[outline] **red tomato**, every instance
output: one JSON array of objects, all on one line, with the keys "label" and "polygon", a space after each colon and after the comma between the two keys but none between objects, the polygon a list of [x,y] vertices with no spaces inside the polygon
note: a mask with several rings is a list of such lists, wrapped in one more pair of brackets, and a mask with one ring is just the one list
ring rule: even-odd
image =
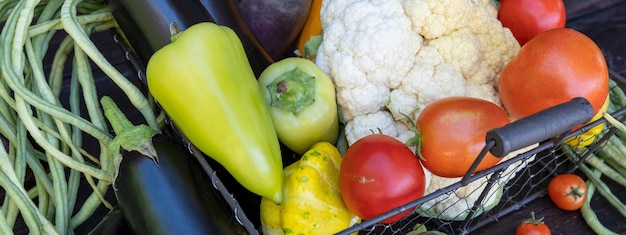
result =
[{"label": "red tomato", "polygon": [[[504,110],[495,104],[482,99],[467,97],[449,97],[434,101],[425,107],[421,112],[417,120],[417,127],[422,136],[421,143],[421,154],[423,158],[422,165],[434,174],[443,177],[461,177],[466,173],[486,144],[485,140],[487,131],[508,124],[509,120]],[[492,155],[491,153],[487,153],[476,170],[481,171],[497,164],[502,159]]]},{"label": "red tomato", "polygon": [[543,218],[542,218],[538,220],[535,219],[534,213],[531,213],[531,219],[528,219],[521,222],[518,226],[516,230],[516,235],[550,235],[551,233],[549,227],[543,222]]},{"label": "red tomato", "polygon": [[[343,158],[340,170],[340,188],[344,202],[350,210],[361,218],[366,220],[372,218],[404,204],[422,197],[425,190],[425,177],[423,169],[416,155],[403,143],[389,136],[381,134],[372,134],[358,140],[348,148]],[[409,215],[410,211],[386,219],[383,223],[391,223]]]},{"label": "red tomato", "polygon": [[545,31],[556,28],[561,28],[565,27],[566,21],[566,13],[563,0],[501,0],[498,10],[498,18],[501,22],[503,26],[510,29],[513,35],[522,46],[532,38]]},{"label": "red tomato", "polygon": [[571,211],[580,209],[586,199],[587,187],[585,182],[582,178],[577,175],[573,174],[562,174],[555,177],[549,182],[548,189],[548,194],[553,203],[558,207],[564,210]]},{"label": "red tomato", "polygon": [[498,84],[498,88],[503,106],[514,121],[558,104],[566,102],[576,97],[584,97],[592,104],[595,114],[599,111],[608,96],[609,82],[608,68],[603,54],[599,47],[589,37],[575,30],[566,28],[560,28],[547,31],[530,40],[508,64],[502,70]]}]

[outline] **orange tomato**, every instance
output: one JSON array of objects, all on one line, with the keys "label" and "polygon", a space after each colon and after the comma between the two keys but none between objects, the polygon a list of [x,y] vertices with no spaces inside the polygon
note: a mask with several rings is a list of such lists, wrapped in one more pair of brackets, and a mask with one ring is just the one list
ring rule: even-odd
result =
[{"label": "orange tomato", "polygon": [[526,43],[519,52],[502,70],[498,84],[498,88],[503,106],[513,121],[533,114],[547,108],[570,100],[576,97],[584,97],[592,104],[595,114],[600,110],[608,95],[609,83],[608,67],[602,52],[592,39],[575,30],[566,28],[560,28],[547,31],[538,35]]},{"label": "orange tomato", "polygon": [[581,208],[586,198],[587,186],[585,182],[582,178],[575,174],[562,174],[555,177],[549,182],[548,187],[548,194],[553,203],[558,207],[564,210],[571,211],[577,210]]},{"label": "orange tomato", "polygon": [[563,28],[566,24],[566,13],[564,4],[562,0],[500,0],[500,4],[498,8],[498,14],[497,18],[501,21],[502,25],[510,29],[513,35],[522,46],[535,36],[545,31],[555,28]]},{"label": "orange tomato", "polygon": [[515,235],[550,235],[551,233],[550,228],[543,222],[543,218],[537,219],[535,217],[534,212],[531,213],[531,218],[529,219],[524,220],[520,223],[516,229]]},{"label": "orange tomato", "polygon": [[[421,147],[420,152],[423,159],[422,163],[424,167],[434,174],[443,177],[461,177],[466,173],[486,144],[485,140],[487,131],[508,124],[509,120],[504,110],[495,104],[483,99],[467,97],[449,97],[434,101],[425,107],[421,112],[417,120],[417,127],[421,135]],[[496,165],[501,159],[488,152],[475,171],[480,171]]]}]

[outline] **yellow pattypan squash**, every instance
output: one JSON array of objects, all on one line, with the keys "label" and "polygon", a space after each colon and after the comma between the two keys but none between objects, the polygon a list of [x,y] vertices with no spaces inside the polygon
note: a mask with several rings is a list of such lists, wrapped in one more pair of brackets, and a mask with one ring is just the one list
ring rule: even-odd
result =
[{"label": "yellow pattypan squash", "polygon": [[332,234],[341,231],[358,222],[359,218],[346,208],[341,197],[339,185],[339,171],[341,163],[341,156],[336,147],[327,142],[320,142],[315,144],[297,161],[284,169],[285,184],[284,189],[284,200],[282,204],[276,204],[263,196],[260,207],[262,229],[263,235],[284,234]]}]

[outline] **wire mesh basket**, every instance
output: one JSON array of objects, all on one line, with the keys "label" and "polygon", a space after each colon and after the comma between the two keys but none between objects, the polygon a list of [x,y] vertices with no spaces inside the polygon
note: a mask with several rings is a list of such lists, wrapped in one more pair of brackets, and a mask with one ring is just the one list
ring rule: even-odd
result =
[{"label": "wire mesh basket", "polygon": [[[429,231],[439,231],[448,234],[469,234],[490,223],[495,222],[500,218],[523,207],[532,201],[547,194],[547,186],[551,178],[560,174],[574,172],[582,162],[597,151],[616,131],[615,127],[605,124],[606,120],[602,118],[573,131],[553,136],[538,143],[512,152],[505,157],[498,165],[473,175],[469,174],[462,178],[447,179],[448,186],[426,192],[425,196],[394,209],[384,214],[348,228],[337,234],[351,234],[357,232],[361,234],[407,234],[419,226],[424,226]],[[594,137],[592,144],[582,147],[564,143],[571,138],[578,138],[576,143],[582,143],[587,141],[582,133],[600,125],[604,126],[602,132]],[[615,84],[610,89],[622,89],[626,83],[623,77],[611,71],[611,77]],[[384,219],[408,211],[413,211],[409,216],[401,220],[388,224],[381,223]],[[626,108],[622,107],[610,115],[623,122],[625,118]],[[562,122],[558,118],[554,118],[551,122]]]},{"label": "wire mesh basket", "polygon": [[[337,233],[342,234],[406,234],[414,230],[416,226],[425,226],[428,231],[439,231],[448,234],[468,234],[502,217],[523,207],[530,202],[546,194],[549,179],[556,175],[575,171],[580,164],[612,135],[616,128],[604,124],[606,119],[600,119],[571,132],[543,132],[541,140],[515,137],[523,143],[512,143],[517,147],[510,147],[502,161],[495,166],[480,172],[459,178],[441,178],[439,185],[431,185],[426,191],[423,197],[391,210],[379,216],[363,221]],[[190,143],[174,124],[170,122],[173,133],[195,158],[206,174],[206,181],[214,186],[215,192],[232,211],[233,217],[247,230],[248,234],[259,234],[260,222],[259,208],[260,198],[241,187],[221,166],[204,155]],[[584,148],[568,147],[563,141],[572,138],[582,138],[582,133],[598,125],[605,125],[603,132],[593,139],[594,143]],[[114,34],[115,40],[121,48],[140,80],[146,82],[144,69],[132,50]],[[566,130],[572,130],[571,126],[562,124],[563,120],[577,115],[571,115],[572,107],[568,107],[565,113],[556,114],[558,117],[545,116],[540,120],[556,123]],[[612,80],[618,83],[611,89],[621,89],[626,86],[626,79],[610,70]],[[382,221],[393,216],[411,211],[406,218],[384,225]],[[612,113],[613,117],[623,121],[626,108],[622,108]],[[478,162],[486,152],[495,147],[488,143],[478,157]],[[509,134],[517,135],[529,126],[523,125]],[[285,162],[293,162],[297,156],[283,156]],[[575,122],[574,119],[565,122]]]},{"label": "wire mesh basket", "polygon": [[[349,234],[357,230],[362,234],[405,234],[413,230],[416,226],[424,226],[430,231],[439,231],[448,234],[467,234],[512,212],[546,193],[547,185],[550,178],[558,174],[570,172],[576,169],[576,164],[571,161],[562,153],[554,142],[546,142],[508,159],[489,169],[467,178],[465,183],[462,179],[449,180],[452,184],[426,195],[418,200],[402,206],[391,211],[390,215],[417,208],[409,217],[391,224],[381,224],[376,218],[362,223],[341,232],[339,234]],[[466,192],[458,192],[465,189],[472,189]]]}]

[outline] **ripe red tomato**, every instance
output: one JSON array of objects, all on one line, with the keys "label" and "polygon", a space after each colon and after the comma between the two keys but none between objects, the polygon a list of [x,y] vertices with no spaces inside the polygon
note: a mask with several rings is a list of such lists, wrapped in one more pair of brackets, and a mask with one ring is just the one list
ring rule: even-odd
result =
[{"label": "ripe red tomato", "polygon": [[503,26],[509,28],[516,39],[522,45],[537,35],[545,31],[556,28],[563,28],[566,23],[566,13],[563,0],[501,0],[498,10],[498,18],[501,22]]},{"label": "ripe red tomato", "polygon": [[[449,97],[434,101],[425,107],[421,112],[417,120],[417,127],[422,136],[421,143],[421,154],[423,158],[422,165],[434,174],[443,177],[461,177],[466,173],[486,144],[485,140],[487,131],[508,124],[509,120],[503,109],[491,102],[477,98],[465,97]],[[481,171],[497,164],[502,159],[487,153],[476,170]]]},{"label": "ripe red tomato", "polygon": [[566,102],[576,97],[584,97],[592,104],[595,114],[599,111],[608,96],[609,82],[608,68],[603,54],[599,47],[589,37],[575,30],[566,28],[560,28],[547,31],[530,40],[508,64],[502,69],[498,84],[498,88],[503,106],[514,121],[558,104]]},{"label": "ripe red tomato", "polygon": [[562,174],[555,177],[549,182],[548,189],[548,194],[553,203],[558,207],[564,210],[572,211],[580,209],[586,199],[587,187],[585,182],[582,178],[575,174]]},{"label": "ripe red tomato", "polygon": [[543,222],[543,218],[538,219],[535,219],[534,213],[531,213],[531,218],[523,221],[519,224],[516,230],[516,235],[549,235],[552,233],[551,232],[548,226]]},{"label": "ripe red tomato", "polygon": [[[372,218],[404,204],[422,197],[425,190],[425,177],[423,169],[416,155],[403,143],[389,136],[381,134],[373,134],[364,137],[355,142],[346,151],[340,169],[340,188],[343,200],[347,208],[364,220]],[[388,218],[382,222],[391,223],[409,215],[411,211]]]}]

